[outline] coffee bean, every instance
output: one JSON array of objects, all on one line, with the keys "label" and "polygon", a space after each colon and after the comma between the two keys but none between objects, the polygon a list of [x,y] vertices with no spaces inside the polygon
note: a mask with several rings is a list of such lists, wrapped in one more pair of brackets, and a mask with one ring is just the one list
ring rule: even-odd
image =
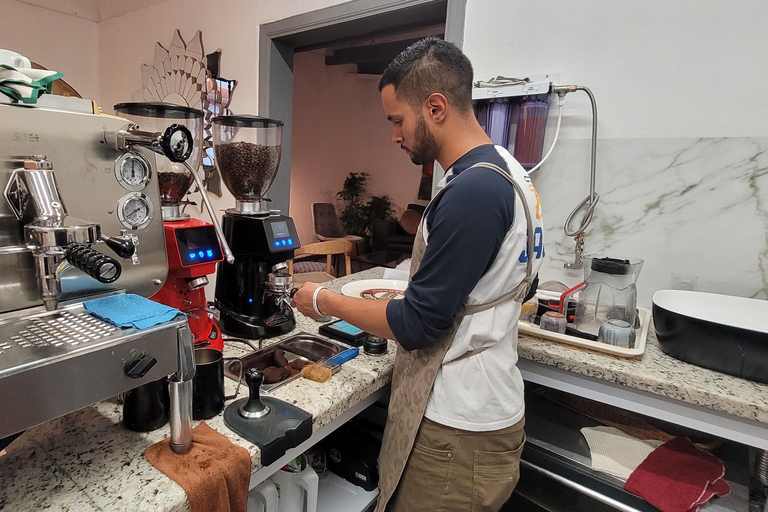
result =
[{"label": "coffee bean", "polygon": [[238,200],[245,201],[254,201],[262,198],[271,185],[279,165],[281,154],[281,145],[269,146],[244,142],[233,142],[215,146],[216,164],[227,187]]},{"label": "coffee bean", "polygon": [[158,180],[161,198],[161,203],[163,206],[178,205],[193,183],[194,179],[188,172],[178,173],[180,172],[158,172]]}]

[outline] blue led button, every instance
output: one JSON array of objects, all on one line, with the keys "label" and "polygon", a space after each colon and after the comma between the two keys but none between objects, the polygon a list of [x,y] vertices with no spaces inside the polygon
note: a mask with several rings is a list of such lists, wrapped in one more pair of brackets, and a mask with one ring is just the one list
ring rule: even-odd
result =
[{"label": "blue led button", "polygon": [[280,241],[275,241],[275,246],[280,246]]},{"label": "blue led button", "polygon": [[203,251],[199,251],[198,254],[200,258],[203,258],[204,257],[204,253]]},{"label": "blue led button", "polygon": [[292,239],[289,238],[288,241],[288,245],[291,246],[293,245],[293,243]]},{"label": "blue led button", "polygon": [[191,259],[195,259],[196,255],[193,251],[192,253],[189,254],[189,258]]},{"label": "blue led button", "polygon": [[212,258],[214,254],[212,250],[210,249],[209,248],[206,252],[207,256],[210,258]]},{"label": "blue led button", "polygon": [[285,239],[281,241],[281,243],[284,247],[285,246],[287,242],[286,241]]}]

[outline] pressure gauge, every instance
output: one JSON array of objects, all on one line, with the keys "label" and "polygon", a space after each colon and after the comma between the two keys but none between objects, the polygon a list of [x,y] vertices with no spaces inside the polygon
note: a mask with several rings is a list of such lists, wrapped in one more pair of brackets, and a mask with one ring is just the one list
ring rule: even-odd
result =
[{"label": "pressure gauge", "polygon": [[151,176],[149,161],[141,154],[129,152],[122,155],[117,161],[115,165],[115,174],[118,181],[124,188],[133,191],[137,191],[143,189],[147,184]]},{"label": "pressure gauge", "polygon": [[125,195],[118,202],[117,214],[119,219],[124,226],[133,230],[137,230],[145,228],[153,218],[154,212],[154,208],[152,203],[146,195],[138,192]]}]

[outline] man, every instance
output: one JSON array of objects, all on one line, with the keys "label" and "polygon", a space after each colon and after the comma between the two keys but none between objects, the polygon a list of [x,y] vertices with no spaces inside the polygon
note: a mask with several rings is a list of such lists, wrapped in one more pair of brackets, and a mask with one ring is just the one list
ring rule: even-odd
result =
[{"label": "man", "polygon": [[524,441],[523,381],[517,367],[517,324],[523,299],[535,291],[534,277],[543,257],[539,200],[525,171],[504,148],[495,147],[475,119],[472,107],[472,68],[468,59],[452,44],[430,37],[408,47],[386,69],[379,84],[384,110],[393,127],[393,138],[418,166],[436,160],[447,172],[443,187],[428,206],[414,244],[410,283],[403,300],[375,301],[345,297],[308,282],[293,297],[300,312],[316,319],[321,314],[337,316],[373,334],[396,340],[399,346],[394,370],[388,420],[379,464],[381,496],[376,510],[411,511],[497,511],[509,497],[519,476],[519,457]]}]

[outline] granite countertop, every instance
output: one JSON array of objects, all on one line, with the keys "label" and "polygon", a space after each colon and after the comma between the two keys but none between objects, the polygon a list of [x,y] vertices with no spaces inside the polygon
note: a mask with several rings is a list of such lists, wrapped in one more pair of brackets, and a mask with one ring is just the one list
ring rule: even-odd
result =
[{"label": "granite countertop", "polygon": [[564,370],[712,409],[724,413],[768,424],[768,385],[743,379],[682,362],[663,353],[656,337],[652,324],[646,342],[645,352],[640,356],[625,358],[554,342],[524,334],[519,335],[518,357]]},{"label": "granite countertop", "polygon": [[[76,511],[122,510],[140,502],[142,511],[188,511],[188,504],[184,491],[147,462],[143,455],[145,448],[169,435],[168,425],[151,433],[130,432],[120,425],[121,406],[108,400],[28,430],[8,447],[8,455],[0,459],[0,509]],[[623,358],[525,335],[519,337],[519,357],[564,370],[768,424],[768,386],[708,370],[679,361],[663,354],[651,328],[643,356]],[[362,354],[349,362],[328,382],[322,384],[300,379],[274,390],[270,395],[293,403],[313,414],[313,427],[315,431],[387,383],[391,377],[395,344],[391,340],[388,355],[376,358]],[[227,429],[220,415],[206,422],[238,445],[249,449],[254,471],[261,467],[259,449]],[[332,281],[328,286],[337,292],[346,282],[383,276],[384,268],[376,268]],[[301,331],[316,333],[320,324],[297,313],[297,327],[291,334],[265,342],[265,346]],[[241,355],[245,350],[227,344],[225,355]],[[226,378],[226,394],[234,393],[234,383]],[[242,387],[240,397],[248,395]]]},{"label": "granite countertop", "polygon": [[[30,429],[8,446],[8,454],[0,459],[0,510],[27,511],[37,510],[76,511],[81,512],[127,510],[139,506],[142,511],[182,512],[190,510],[186,495],[181,487],[156,469],[145,459],[143,452],[149,446],[170,435],[169,425],[149,433],[132,432],[121,426],[122,406],[113,401],[104,401]],[[317,430],[389,382],[394,361],[395,343],[390,341],[388,354],[378,357],[367,356],[361,351],[358,357],[344,364],[341,370],[325,383],[318,383],[299,378],[272,391],[269,395],[295,404],[313,415],[313,432]],[[205,422],[234,443],[249,450],[254,472],[261,468],[259,449],[227,428],[223,420],[223,413]],[[300,332],[317,333],[320,324],[297,312],[297,326],[291,333],[264,341],[264,347]],[[381,277],[384,269],[377,268],[335,280],[326,286],[338,292],[342,285],[355,280]],[[239,356],[251,350],[245,345],[226,344],[225,356]],[[226,377],[225,385],[227,396],[235,392],[235,383]],[[238,399],[247,396],[247,387],[242,384]]]}]

